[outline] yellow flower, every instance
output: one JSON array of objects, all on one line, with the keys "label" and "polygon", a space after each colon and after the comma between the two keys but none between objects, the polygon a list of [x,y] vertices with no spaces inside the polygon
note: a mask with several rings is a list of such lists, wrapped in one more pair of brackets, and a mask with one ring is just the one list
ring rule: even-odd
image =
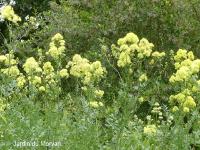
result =
[{"label": "yellow flower", "polygon": [[63,36],[59,33],[55,34],[52,38],[52,41],[58,41],[63,40]]},{"label": "yellow flower", "polygon": [[7,58],[5,55],[0,55],[0,61],[1,63],[5,61]]},{"label": "yellow flower", "polygon": [[16,23],[22,20],[21,19],[18,15],[15,14],[15,13],[12,7],[13,6],[7,5],[5,7],[4,5],[0,13],[0,14],[3,19],[6,19],[14,23]]},{"label": "yellow flower", "polygon": [[40,92],[44,92],[46,90],[44,86],[40,86],[39,89]]},{"label": "yellow flower", "polygon": [[178,70],[177,71],[175,77],[175,81],[183,81],[187,79],[191,76],[191,70],[187,67],[184,66],[182,67]]},{"label": "yellow flower", "polygon": [[126,40],[124,38],[120,38],[117,42],[118,45],[120,46],[126,43]]},{"label": "yellow flower", "polygon": [[87,59],[83,59],[80,55],[76,54],[73,56],[72,62],[69,62],[68,65],[71,66],[70,73],[72,75],[76,77],[82,77],[87,73],[85,72],[90,72],[91,68],[91,67],[88,60]]},{"label": "yellow flower", "polygon": [[35,85],[41,84],[42,80],[41,81],[41,77],[37,76],[35,76],[31,81],[32,84]]},{"label": "yellow flower", "polygon": [[198,60],[194,60],[191,65],[190,68],[191,72],[194,73],[198,73],[200,68],[200,64]]},{"label": "yellow flower", "polygon": [[93,82],[93,81],[97,81],[101,78],[103,77],[106,72],[105,68],[103,67],[102,66],[100,62],[98,61],[92,63],[88,60],[84,58],[77,54],[75,54],[72,59],[73,60],[68,63],[67,67],[71,67],[70,70],[70,74],[74,76],[74,77],[81,78],[83,84],[87,85]]},{"label": "yellow flower", "polygon": [[95,92],[94,92],[96,97],[101,98],[103,97],[104,93],[104,91],[100,90],[95,90]]},{"label": "yellow flower", "polygon": [[175,112],[179,110],[180,109],[176,106],[174,106],[172,110],[172,112]]},{"label": "yellow flower", "polygon": [[174,60],[177,62],[179,62],[183,60],[187,59],[187,50],[183,49],[179,49],[174,57]]},{"label": "yellow flower", "polygon": [[144,56],[149,57],[151,55],[152,51],[152,48],[155,46],[151,43],[148,42],[150,41],[146,40],[148,39],[142,38],[139,43],[138,46],[139,46],[138,53],[143,55]]},{"label": "yellow flower", "polygon": [[12,66],[10,67],[5,69],[1,69],[2,72],[7,75],[13,77],[17,77],[20,73],[20,72],[17,66]]},{"label": "yellow flower", "polygon": [[173,83],[177,80],[176,79],[174,75],[172,75],[169,80],[169,82]]},{"label": "yellow flower", "polygon": [[69,76],[67,69],[62,69],[59,73],[59,74],[62,78],[66,77],[70,77]]},{"label": "yellow flower", "polygon": [[152,60],[148,63],[151,65],[152,65],[156,62],[155,61],[154,59],[150,59]]},{"label": "yellow flower", "polygon": [[131,60],[130,56],[128,52],[122,52],[119,57],[119,59],[117,63],[117,64],[119,67],[123,67],[127,65],[131,64]]},{"label": "yellow flower", "polygon": [[186,95],[191,95],[192,94],[190,90],[188,89],[184,89],[182,93]]},{"label": "yellow flower", "polygon": [[[177,104],[178,101],[178,105],[183,108],[183,111],[186,112],[187,112],[187,110],[191,109],[196,107],[196,104],[192,96],[187,96],[191,94],[191,91],[187,89],[184,90],[176,95],[171,95],[169,99],[171,101],[168,101],[172,104],[175,103],[173,104]],[[178,107],[176,106],[174,106],[172,110],[174,112],[178,110]]]},{"label": "yellow flower", "polygon": [[52,37],[51,42],[49,45],[50,46],[49,50],[46,54],[51,56],[52,58],[57,59],[62,56],[64,56],[65,48],[65,41],[63,40],[63,36],[59,33],[58,33]]},{"label": "yellow flower", "polygon": [[139,47],[138,48],[138,44],[131,44],[129,47],[129,48],[132,54],[133,53],[136,51],[138,51]]},{"label": "yellow flower", "polygon": [[93,101],[89,102],[89,105],[94,108],[98,108],[99,106],[98,102],[96,101]]},{"label": "yellow flower", "polygon": [[16,60],[9,57],[7,57],[7,58],[4,62],[6,66],[15,65],[17,64],[17,61]]},{"label": "yellow flower", "polygon": [[131,32],[132,33],[128,33],[125,37],[125,41],[132,44],[137,44],[139,41],[139,39],[137,35]]},{"label": "yellow flower", "polygon": [[148,126],[144,127],[144,133],[150,135],[155,134],[157,131],[157,129],[155,125],[146,125]]},{"label": "yellow flower", "polygon": [[105,105],[101,102],[99,102],[99,106],[102,107]]},{"label": "yellow flower", "polygon": [[140,103],[143,103],[145,101],[144,98],[145,97],[141,97],[138,99]]},{"label": "yellow flower", "polygon": [[152,56],[158,58],[164,57],[165,56],[165,52],[161,52],[161,53],[157,51],[156,51],[152,53]]},{"label": "yellow flower", "polygon": [[197,86],[193,86],[192,88],[192,92],[198,92],[198,87]]},{"label": "yellow flower", "polygon": [[94,74],[94,76],[98,77],[102,77],[105,73],[105,68],[103,68],[100,61],[96,61],[92,63],[91,66],[91,70]]},{"label": "yellow flower", "polygon": [[24,76],[22,75],[18,77],[17,80],[17,85],[19,88],[23,88],[26,82],[26,80]]},{"label": "yellow flower", "polygon": [[147,75],[145,73],[143,74],[139,77],[139,81],[142,82],[144,82],[148,80]]},{"label": "yellow flower", "polygon": [[49,74],[53,72],[54,70],[53,65],[52,67],[51,62],[45,62],[43,66],[43,69],[45,74]]},{"label": "yellow flower", "polygon": [[15,65],[17,64],[17,62],[14,58],[14,56],[13,51],[9,52],[11,53],[5,54],[6,60],[4,57],[4,63],[6,66]]},{"label": "yellow flower", "polygon": [[42,70],[39,66],[38,62],[32,57],[28,58],[23,66],[24,69],[27,74],[31,74],[35,72],[42,72]]},{"label": "yellow flower", "polygon": [[[177,64],[180,64],[180,68],[182,66],[186,66],[187,67],[192,66],[190,65],[194,62],[189,59],[185,59],[185,60],[181,62],[181,64],[179,63]],[[176,64],[176,63],[175,62],[175,64]],[[178,69],[178,68],[177,67],[177,69]]]},{"label": "yellow flower", "polygon": [[186,100],[183,105],[185,107],[191,108],[195,108],[196,106],[196,104],[194,100],[191,96],[187,96]]},{"label": "yellow flower", "polygon": [[104,106],[102,102],[92,101],[90,103],[89,101],[89,106],[94,108],[103,107]]},{"label": "yellow flower", "polygon": [[183,112],[187,113],[191,110],[187,107],[184,107],[183,110]]},{"label": "yellow flower", "polygon": [[94,62],[92,64],[92,68],[93,70],[97,69],[101,67],[101,62],[99,61]]},{"label": "yellow flower", "polygon": [[[111,49],[113,56],[117,59],[117,63],[118,67],[124,67],[128,66],[130,67],[132,63],[132,57],[137,56],[137,58],[142,59],[146,57],[150,57],[152,53],[152,50],[154,46],[152,42],[151,44],[146,38],[142,38],[140,41],[136,34],[132,33],[128,33],[125,37],[121,38],[117,41],[118,47],[116,45],[112,44]],[[154,52],[152,56],[155,58],[160,58],[164,56],[165,56],[165,52],[156,52],[158,51]],[[151,61],[150,64],[153,64],[154,62],[155,61]]]},{"label": "yellow flower", "polygon": [[84,86],[80,88],[84,91],[87,91],[87,87],[85,86]]},{"label": "yellow flower", "polygon": [[91,76],[85,76],[83,80],[82,79],[83,84],[88,85],[91,81]]},{"label": "yellow flower", "polygon": [[20,73],[20,72],[17,66],[11,66],[8,70],[9,74],[14,77],[18,76]]},{"label": "yellow flower", "polygon": [[[178,53],[174,56],[175,62],[176,60],[175,65],[175,69],[177,70],[175,74],[171,76],[169,81],[172,82],[172,83],[178,81],[176,82],[181,82],[185,81],[189,79],[195,74],[199,73],[200,69],[200,61],[199,59],[193,60],[193,53],[191,51],[187,53],[187,50],[180,49],[176,52]],[[188,59],[187,57],[188,55]]]},{"label": "yellow flower", "polygon": [[55,78],[55,73],[53,72],[49,74],[48,73],[45,77],[45,80],[50,80],[54,78]]},{"label": "yellow flower", "polygon": [[178,62],[174,62],[176,63],[174,65],[176,70],[178,70],[181,66],[182,65]]},{"label": "yellow flower", "polygon": [[173,97],[176,99],[177,99],[177,100],[179,103],[183,103],[185,100],[186,97],[183,93],[179,93]]},{"label": "yellow flower", "polygon": [[129,68],[128,73],[131,74],[133,73],[133,69]]},{"label": "yellow flower", "polygon": [[188,59],[193,60],[194,60],[194,55],[192,51],[189,51],[187,55],[188,55]]}]

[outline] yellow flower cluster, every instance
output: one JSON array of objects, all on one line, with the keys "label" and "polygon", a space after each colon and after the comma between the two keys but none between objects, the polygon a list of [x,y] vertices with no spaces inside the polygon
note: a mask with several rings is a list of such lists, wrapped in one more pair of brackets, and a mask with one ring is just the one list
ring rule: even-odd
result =
[{"label": "yellow flower cluster", "polygon": [[18,61],[14,59],[14,56],[13,51],[10,51],[10,53],[4,55],[0,55],[0,64],[1,64],[7,68],[5,68],[1,69],[1,72],[6,75],[15,79],[16,79],[17,85],[17,86],[21,88],[24,87],[24,86],[26,82],[25,76],[22,74],[18,68]]},{"label": "yellow flower cluster", "polygon": [[5,69],[1,69],[2,73],[3,73],[9,76],[14,77],[18,76],[20,73],[20,72],[17,66],[12,66],[10,67]]},{"label": "yellow flower cluster", "polygon": [[4,55],[0,55],[0,63],[2,63],[6,61],[7,57]]},{"label": "yellow flower cluster", "polygon": [[144,133],[149,135],[153,135],[153,134],[157,133],[157,127],[154,125],[148,125],[144,127]]},{"label": "yellow flower cluster", "polygon": [[[196,107],[196,104],[192,96],[186,94],[189,94],[186,90],[182,92],[177,94],[178,95],[171,95],[170,97],[170,101],[168,101],[172,104],[178,104],[180,108],[183,108],[181,109],[185,112],[189,112],[191,108],[192,109]],[[179,110],[180,109],[176,106],[174,106],[172,110],[174,112]]]},{"label": "yellow flower cluster", "polygon": [[[16,80],[17,85],[20,89],[21,88],[25,87],[26,83],[28,83],[38,88],[38,90],[42,92],[46,91],[46,88],[50,86],[50,85],[54,85],[58,82],[60,78],[67,78],[69,75],[68,70],[65,68],[57,70],[55,70],[51,63],[52,62],[46,61],[48,62],[35,61],[37,60],[33,57],[27,58],[24,64],[23,63],[23,67],[25,74],[21,73],[17,66],[18,64],[17,60],[14,59],[14,55],[12,50],[9,54],[4,55],[0,55],[0,62],[1,66],[6,66],[0,70],[2,71],[1,72],[11,77],[14,77]],[[52,38],[53,41],[60,41],[62,38],[63,37],[59,34],[55,34],[57,35]],[[60,42],[63,43],[65,42]]]},{"label": "yellow flower cluster", "polygon": [[46,90],[44,86],[40,86],[39,89],[40,93],[41,92],[47,91]]},{"label": "yellow flower cluster", "polygon": [[[26,73],[28,81],[33,85],[38,88],[39,91],[42,92],[46,91],[46,88],[49,88],[50,85],[54,85],[55,86],[58,82],[60,78],[68,78],[69,74],[67,69],[66,68],[62,68],[58,70],[54,68],[51,62],[50,61],[42,62],[37,62],[34,57],[31,57],[27,59],[23,66],[24,70]],[[50,44],[50,49],[48,52],[49,55],[56,59],[60,57],[60,56],[65,54],[63,54],[65,47],[64,48],[65,40],[64,42],[63,37],[61,34],[57,33],[56,35],[52,37],[52,40]],[[55,53],[52,51],[55,47],[56,51]],[[42,55],[40,53],[42,52],[38,51],[38,55]]]},{"label": "yellow flower cluster", "polygon": [[139,41],[139,40],[138,36],[133,33],[128,33],[124,38],[120,38],[117,43],[120,47],[121,46],[127,44],[132,44],[136,43],[136,45]]},{"label": "yellow flower cluster", "polygon": [[150,56],[152,52],[152,48],[155,46],[151,43],[148,42],[150,41],[146,40],[148,39],[142,38],[139,43],[138,46],[139,46],[138,53],[138,58],[142,59],[142,58],[146,57],[150,57]]},{"label": "yellow flower cluster", "polygon": [[148,78],[146,74],[145,73],[143,74],[139,77],[139,81],[142,82],[144,82],[148,80]]},{"label": "yellow flower cluster", "polygon": [[12,7],[13,6],[7,5],[5,7],[4,5],[0,12],[0,16],[4,19],[6,19],[14,23],[16,23],[22,20],[21,19],[18,15],[15,14],[15,13]]},{"label": "yellow flower cluster", "polygon": [[147,100],[142,96],[138,98],[138,101],[141,103],[145,102]]},{"label": "yellow flower cluster", "polygon": [[152,53],[152,57],[159,58],[157,59],[164,57],[165,56],[165,52],[161,52],[161,53],[157,51],[156,51]]},{"label": "yellow flower cluster", "polygon": [[177,62],[180,62],[186,59],[194,60],[194,56],[192,51],[186,52],[188,51],[184,49],[180,49],[176,52],[178,53],[174,56],[174,60]]},{"label": "yellow flower cluster", "polygon": [[176,73],[170,77],[169,81],[173,83],[181,81],[180,82],[190,79],[192,75],[199,73],[200,69],[200,59],[195,59],[194,61],[194,56],[192,52],[192,51],[187,52],[187,50],[179,49],[174,57],[175,63]]},{"label": "yellow flower cluster", "polygon": [[6,67],[2,69],[1,68],[1,72],[11,77],[17,77],[20,73],[20,72],[17,66],[18,63],[17,60],[14,59],[13,51],[12,51],[9,53],[4,55],[0,55],[0,64],[2,64],[4,66]]},{"label": "yellow flower cluster", "polygon": [[38,62],[36,61],[34,57],[31,57],[27,59],[23,66],[24,69],[27,74],[30,75],[36,73],[42,72],[42,70],[39,66]]},{"label": "yellow flower cluster", "polygon": [[[53,85],[53,84],[57,83],[57,78],[56,80],[57,73],[60,77],[59,73],[60,75],[60,71],[57,71],[56,73],[56,71],[52,65],[51,62],[47,61],[48,62],[44,62],[43,65],[42,70],[43,68],[43,72],[41,76],[42,76],[44,82],[49,86],[49,85]],[[44,87],[43,86],[39,88],[39,91],[45,91]]]},{"label": "yellow flower cluster", "polygon": [[[28,76],[28,79],[31,84],[39,88],[39,91],[43,92],[46,91],[46,87],[43,85],[47,85],[49,86],[51,84],[55,84],[57,81],[56,75],[57,77],[57,75],[61,77],[61,78],[68,77],[69,75],[67,69],[55,70],[51,63],[51,62],[48,61],[43,63],[43,64],[38,63],[35,59],[36,58],[30,57],[32,58],[28,58],[24,64],[23,67],[25,71]],[[56,41],[56,42],[61,40],[62,38],[63,37],[59,34],[56,34],[52,39],[52,41]],[[58,56],[57,54],[56,57]],[[42,67],[39,66],[41,65]]]},{"label": "yellow flower cluster", "polygon": [[70,67],[70,74],[75,77],[80,78],[82,79],[82,83],[86,85],[87,85],[96,81],[97,81],[103,77],[106,72],[105,68],[103,66],[102,68],[101,62],[97,61],[93,62],[94,63],[88,62],[90,61],[85,58],[82,58],[80,55],[76,54],[73,57],[72,61],[69,62],[67,66],[67,68]]},{"label": "yellow flower cluster", "polygon": [[117,63],[117,64],[119,67],[123,67],[127,65],[131,64],[131,62],[130,51],[128,50],[124,52],[121,52],[120,57],[119,55],[119,59]]},{"label": "yellow flower cluster", "polygon": [[92,101],[90,103],[89,101],[89,106],[93,108],[103,107],[104,106],[102,102]]},{"label": "yellow flower cluster", "polygon": [[[60,70],[55,70],[51,63],[51,62],[48,61],[41,64],[38,63],[35,59],[35,58],[32,57],[27,59],[23,66],[25,73],[26,71],[27,78],[29,82],[30,83],[36,87],[38,87],[39,91],[43,92],[46,91],[46,86],[53,85],[57,83],[58,82],[58,78],[56,77],[64,78],[68,78],[69,74],[68,75],[68,70],[64,68]],[[19,81],[20,81],[19,85],[24,85],[24,78],[22,77],[21,76]],[[41,68],[40,66],[41,65]]]},{"label": "yellow flower cluster", "polygon": [[28,78],[30,83],[33,85],[37,86],[38,85],[39,86],[42,82],[42,80],[40,76],[35,76],[31,77],[29,76]]},{"label": "yellow flower cluster", "polygon": [[100,90],[95,90],[94,92],[96,97],[98,98],[102,98],[104,94],[104,91]]},{"label": "yellow flower cluster", "polygon": [[65,78],[64,77],[68,78],[69,77],[68,70],[67,69],[64,69],[60,70],[59,74],[61,78]]},{"label": "yellow flower cluster", "polygon": [[132,33],[128,33],[125,37],[119,39],[117,43],[119,45],[117,46],[113,44],[111,47],[112,53],[115,58],[118,59],[117,64],[120,67],[124,67],[129,65],[132,64],[132,58],[135,54],[140,59],[151,56],[158,59],[164,56],[165,56],[165,54],[164,52],[160,53],[156,51],[157,52],[152,53],[152,48],[155,46],[147,40],[148,39],[142,38],[140,41],[136,34]]},{"label": "yellow flower cluster", "polygon": [[51,63],[52,62],[45,62],[43,65],[43,70],[45,74],[49,74],[53,73],[54,69]]},{"label": "yellow flower cluster", "polygon": [[192,51],[188,51],[184,49],[179,49],[174,57],[176,73],[175,73],[171,76],[169,80],[171,83],[175,83],[178,82],[181,89],[176,95],[171,95],[169,99],[170,105],[171,103],[174,107],[172,109],[173,112],[179,111],[180,110],[186,113],[190,112],[193,108],[195,108],[197,104],[196,103],[192,95],[197,93],[199,89],[199,81],[197,80],[198,74],[200,71],[200,59],[195,59]]},{"label": "yellow flower cluster", "polygon": [[50,48],[48,52],[46,54],[51,56],[52,58],[57,59],[64,55],[65,49],[65,41],[63,40],[63,36],[59,33],[58,33],[52,37],[51,41],[49,47],[50,45]]},{"label": "yellow flower cluster", "polygon": [[23,88],[25,86],[26,82],[25,76],[21,74],[17,79],[17,85],[19,88]]},{"label": "yellow flower cluster", "polygon": [[17,60],[14,59],[14,56],[13,51],[10,51],[10,53],[4,55],[0,55],[0,63],[2,63],[6,66],[18,65],[16,64],[18,63]]}]

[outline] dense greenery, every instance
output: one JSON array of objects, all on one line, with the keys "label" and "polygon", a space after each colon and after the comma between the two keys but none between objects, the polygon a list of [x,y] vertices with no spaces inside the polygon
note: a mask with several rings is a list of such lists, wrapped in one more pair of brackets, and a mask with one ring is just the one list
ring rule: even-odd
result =
[{"label": "dense greenery", "polygon": [[0,149],[81,149],[170,149],[200,149],[200,105],[198,101],[200,97],[200,82],[199,77],[200,67],[199,50],[200,16],[198,0],[140,0],[113,0],[109,1],[87,0],[62,0],[40,1],[18,0],[13,7],[5,3],[0,12],[1,20],[0,25],[1,29],[0,68]]}]

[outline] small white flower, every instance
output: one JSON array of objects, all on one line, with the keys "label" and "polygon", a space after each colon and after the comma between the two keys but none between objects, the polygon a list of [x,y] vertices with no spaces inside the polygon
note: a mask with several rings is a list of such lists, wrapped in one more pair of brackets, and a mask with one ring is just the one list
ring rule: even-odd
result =
[{"label": "small white flower", "polygon": [[37,30],[40,24],[38,23],[37,24],[36,22],[35,27]]},{"label": "small white flower", "polygon": [[[2,11],[5,7],[5,5],[0,5],[0,22],[3,22],[4,20],[3,16],[1,14]],[[0,4],[1,4],[1,3],[0,2]]]},{"label": "small white flower", "polygon": [[0,22],[4,22],[4,19],[1,15],[0,18]]},{"label": "small white flower", "polygon": [[0,14],[5,7],[5,5],[0,5]]},{"label": "small white flower", "polygon": [[13,6],[17,3],[13,0],[10,0],[10,3],[8,3],[12,6]]},{"label": "small white flower", "polygon": [[25,18],[26,22],[27,21],[29,20],[29,16],[28,14]]}]

